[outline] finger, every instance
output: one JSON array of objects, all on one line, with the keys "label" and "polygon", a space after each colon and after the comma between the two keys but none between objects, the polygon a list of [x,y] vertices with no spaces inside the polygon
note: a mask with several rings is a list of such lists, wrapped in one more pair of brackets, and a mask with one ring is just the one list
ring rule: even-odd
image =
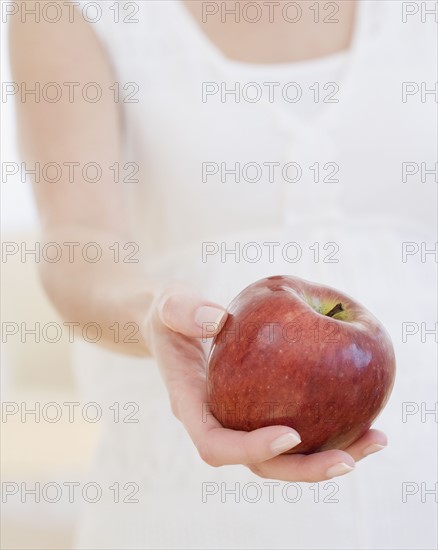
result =
[{"label": "finger", "polygon": [[317,482],[334,478],[349,473],[354,470],[355,462],[349,454],[343,451],[337,450],[331,450],[307,455],[282,455],[267,461],[255,464],[251,464],[249,467],[254,473],[263,478],[294,482]]},{"label": "finger", "polygon": [[346,449],[345,452],[351,455],[356,462],[371,454],[379,451],[383,449],[387,446],[387,438],[385,434],[378,430],[371,429],[361,438]]},{"label": "finger", "polygon": [[266,461],[298,445],[301,441],[299,434],[294,430],[285,426],[275,426],[263,428],[249,432],[245,432],[227,429],[217,426],[204,432],[200,439],[194,439],[195,444],[202,459],[212,466],[219,466],[235,464],[242,464],[247,465],[253,463]]},{"label": "finger", "polygon": [[157,309],[158,315],[162,323],[175,332],[194,338],[211,338],[221,329],[226,318],[226,310],[218,304],[205,300],[193,292],[181,287],[172,287],[165,291],[158,300]]},{"label": "finger", "polygon": [[193,372],[191,376],[187,376],[180,380],[178,386],[178,391],[171,396],[172,407],[176,415],[185,427],[203,460],[213,466],[220,466],[234,464],[246,464],[268,460],[292,448],[301,442],[299,434],[294,430],[286,426],[274,426],[263,428],[249,432],[225,429],[213,415],[205,398],[205,377]]}]

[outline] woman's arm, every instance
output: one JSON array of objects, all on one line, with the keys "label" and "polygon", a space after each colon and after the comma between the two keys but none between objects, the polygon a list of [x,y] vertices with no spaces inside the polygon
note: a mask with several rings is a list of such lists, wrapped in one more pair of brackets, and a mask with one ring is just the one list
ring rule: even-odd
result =
[{"label": "woman's arm", "polygon": [[[129,233],[123,197],[123,183],[116,183],[109,167],[120,160],[121,114],[110,88],[116,80],[106,55],[91,26],[80,17],[75,17],[75,23],[69,23],[65,17],[56,23],[38,22],[29,16],[24,24],[16,17],[11,19],[10,34],[11,61],[14,81],[25,84],[28,89],[51,82],[63,89],[60,101],[50,103],[42,97],[37,102],[30,94],[22,99],[17,95],[17,113],[22,159],[28,167],[56,163],[63,168],[61,180],[55,183],[41,180],[33,185],[41,220],[43,242],[56,242],[64,251],[58,263],[41,262],[41,275],[44,286],[50,298],[65,319],[83,324],[90,322],[97,322],[102,330],[102,344],[127,354],[146,355],[148,350],[141,331],[136,334],[137,344],[114,343],[114,331],[109,328],[117,321],[122,328],[126,322],[140,326],[151,303],[153,290],[144,277],[138,263],[114,262],[114,251],[109,248],[116,242],[122,244],[134,240]],[[102,258],[95,263],[84,260],[82,253],[82,245],[91,242],[97,242],[102,251]],[[102,170],[102,180],[88,183],[82,176],[82,167],[90,162],[98,164]],[[103,92],[100,100],[94,103],[85,101],[82,95],[83,86],[95,81]],[[74,167],[74,182],[70,181],[68,166]],[[62,243],[82,243],[78,246],[68,248]],[[70,261],[68,250],[74,254],[74,262]],[[63,83],[80,83],[74,87]]]}]

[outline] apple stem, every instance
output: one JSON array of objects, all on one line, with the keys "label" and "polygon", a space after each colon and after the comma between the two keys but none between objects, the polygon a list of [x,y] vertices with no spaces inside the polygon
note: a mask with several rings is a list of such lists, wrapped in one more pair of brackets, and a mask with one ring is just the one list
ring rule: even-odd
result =
[{"label": "apple stem", "polygon": [[326,316],[331,317],[340,312],[344,311],[344,309],[341,303],[337,303],[326,315]]}]

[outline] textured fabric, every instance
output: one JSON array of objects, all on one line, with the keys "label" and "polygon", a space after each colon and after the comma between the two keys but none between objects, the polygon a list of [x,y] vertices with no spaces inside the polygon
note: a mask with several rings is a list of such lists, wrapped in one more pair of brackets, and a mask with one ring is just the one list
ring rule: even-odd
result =
[{"label": "textured fabric", "polygon": [[[436,426],[430,416],[423,424],[416,417],[402,423],[402,402],[427,403],[429,408],[436,402],[436,346],[432,335],[423,344],[419,335],[402,342],[402,322],[424,322],[431,328],[436,321],[436,265],[430,255],[424,263],[417,257],[402,263],[402,242],[435,242],[437,189],[432,177],[402,182],[402,162],[436,163],[436,106],[431,99],[423,104],[418,97],[402,103],[402,81],[427,82],[430,89],[436,79],[436,40],[434,23],[402,22],[400,2],[359,2],[354,41],[349,52],[317,61],[256,66],[228,60],[211,44],[179,1],[139,2],[138,24],[116,24],[104,1],[101,20],[93,25],[106,49],[120,83],[135,82],[139,85],[138,103],[123,103],[126,161],[140,164],[140,183],[123,183],[146,277],[158,282],[181,277],[210,298],[226,305],[243,287],[263,276],[285,273],[337,287],[357,298],[381,319],[393,337],[399,370],[392,398],[376,424],[389,434],[389,449],[360,463],[353,474],[334,480],[335,485],[319,484],[320,502],[315,502],[316,485],[298,484],[302,493],[297,502],[289,502],[279,493],[271,504],[267,487],[258,503],[228,496],[224,504],[218,494],[202,502],[202,482],[234,484],[265,483],[243,467],[210,468],[201,461],[183,428],[171,415],[166,394],[153,361],[122,357],[86,344],[76,345],[76,370],[85,398],[107,404],[133,402],[139,403],[138,424],[107,422],[89,478],[105,484],[135,482],[140,486],[137,504],[115,504],[108,499],[84,507],[76,547],[85,549],[160,548],[205,548],[382,549],[435,548],[436,509],[432,495],[422,504],[420,494],[402,503],[403,482],[425,483],[431,489],[436,481]],[[317,104],[307,99],[296,103],[262,100],[256,103],[213,100],[202,102],[202,82],[226,82],[229,89],[237,82],[251,82],[299,82],[304,94],[313,83],[338,82],[338,103]],[[298,162],[303,177],[294,184],[277,178],[270,184],[265,171],[260,182],[219,178],[220,174],[202,181],[202,162],[233,163]],[[202,242],[226,243],[228,250],[237,244],[274,242],[299,244],[302,257],[292,264],[277,251],[271,263],[266,245],[260,262],[250,262],[257,250],[247,247],[238,260],[231,255],[202,257]],[[314,182],[314,162],[319,162],[322,176],[330,175],[325,163],[337,163],[340,171],[327,182]],[[315,242],[320,244],[319,258],[315,258]],[[334,490],[336,502],[325,502]],[[293,257],[293,248],[283,252]]]}]

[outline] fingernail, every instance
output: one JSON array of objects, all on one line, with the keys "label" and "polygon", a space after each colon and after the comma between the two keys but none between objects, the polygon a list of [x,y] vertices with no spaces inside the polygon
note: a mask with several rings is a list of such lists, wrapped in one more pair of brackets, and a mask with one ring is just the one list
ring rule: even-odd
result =
[{"label": "fingernail", "polygon": [[273,441],[270,446],[272,453],[279,454],[294,447],[300,443],[301,443],[301,438],[296,434],[291,432],[287,432],[289,433],[284,434]]},{"label": "fingernail", "polygon": [[196,311],[195,318],[195,323],[202,328],[207,324],[213,324],[217,327],[225,313],[225,311],[221,309],[215,307],[207,306],[202,306]]},{"label": "fingernail", "polygon": [[345,463],[341,462],[330,467],[326,472],[326,477],[331,478],[343,475],[348,473],[355,469],[352,467]]},{"label": "fingernail", "polygon": [[369,446],[363,451],[363,455],[364,457],[379,451],[385,448],[387,446],[383,445],[377,444],[373,444]]}]

